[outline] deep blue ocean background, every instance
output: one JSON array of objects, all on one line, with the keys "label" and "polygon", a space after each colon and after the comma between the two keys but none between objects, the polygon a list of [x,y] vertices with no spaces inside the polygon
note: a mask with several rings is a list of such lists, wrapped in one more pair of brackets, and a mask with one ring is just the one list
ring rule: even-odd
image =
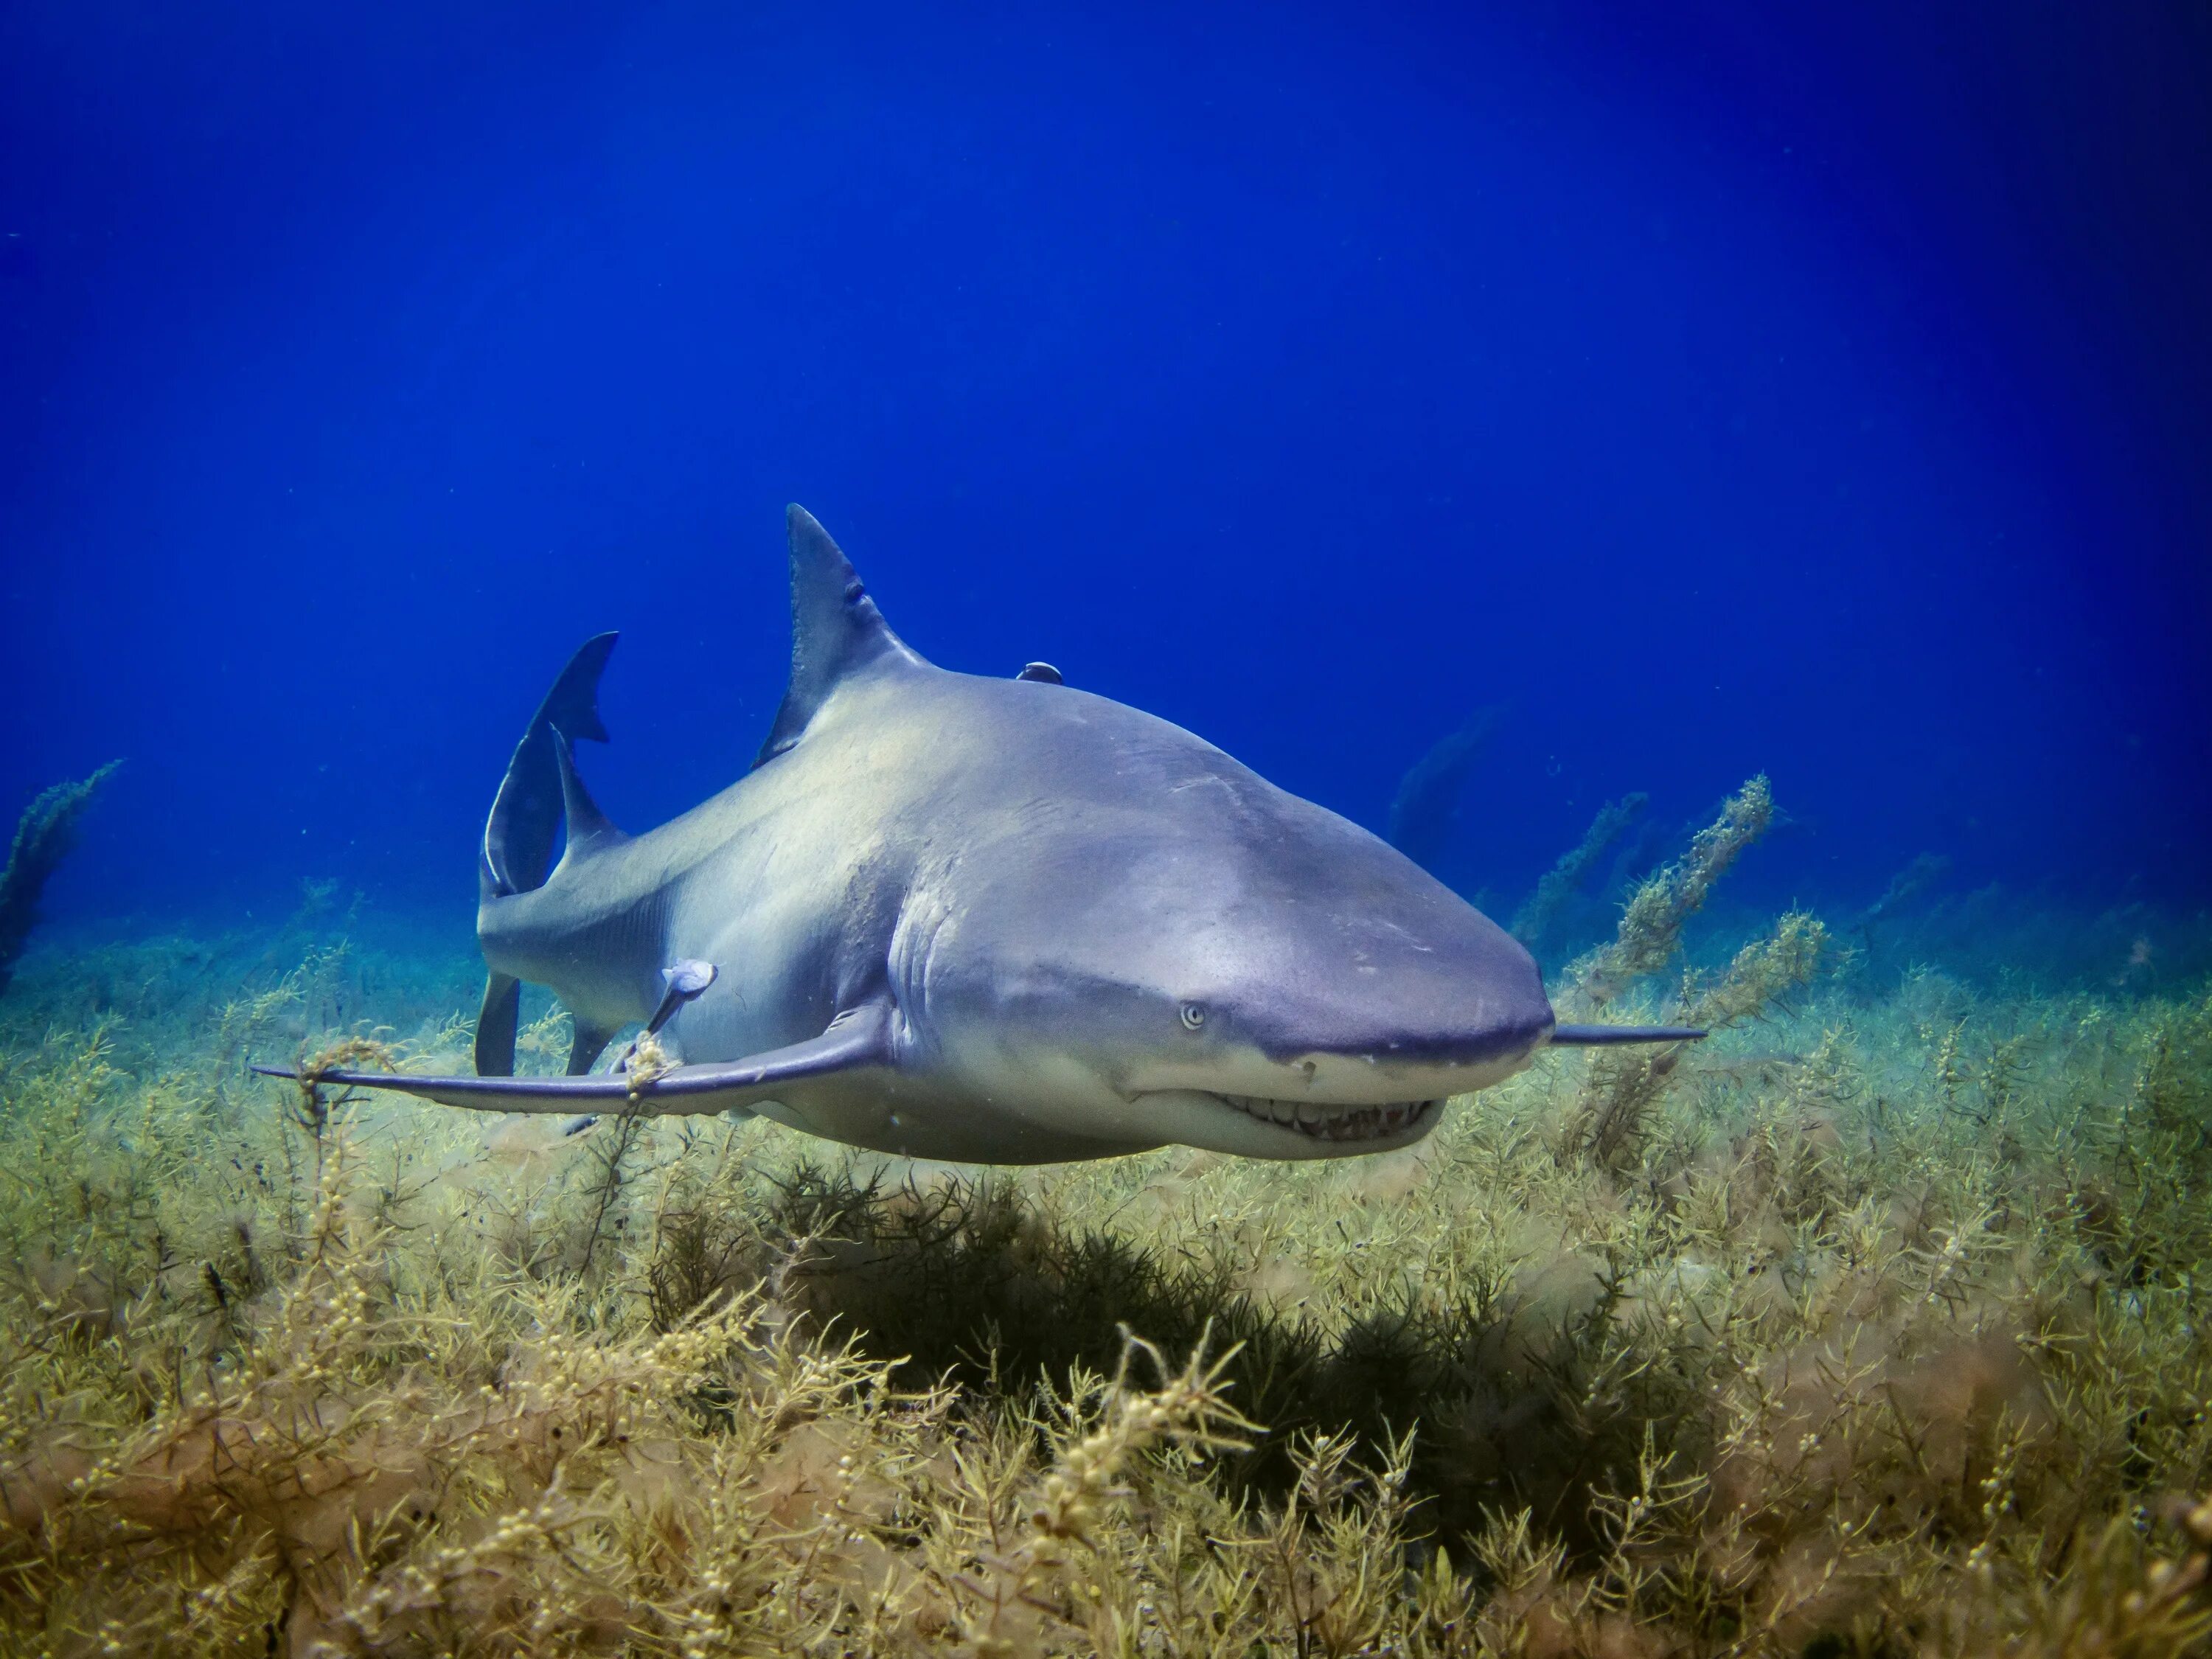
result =
[{"label": "deep blue ocean background", "polygon": [[1401,773],[1479,707],[1504,705],[1437,866],[1506,911],[1612,795],[1650,790],[1655,822],[1686,823],[1760,769],[1793,821],[1731,879],[1746,900],[1863,907],[1917,854],[1947,855],[1956,890],[1999,884],[2023,906],[2202,908],[2212,895],[2212,12],[2201,6],[1930,3],[1434,6],[131,5],[20,0],[0,9],[0,526],[4,568],[0,811],[115,755],[128,757],[50,900],[56,920],[265,917],[330,879],[390,915],[471,920],[474,842],[507,754],[554,670],[587,633],[623,629],[586,775],[617,821],[641,829],[720,789],[748,764],[780,694],[787,653],[781,507],[802,501],[838,536],[908,641],[944,666],[1010,674],[1029,658],[1206,735],[1281,784],[1380,829]]}]

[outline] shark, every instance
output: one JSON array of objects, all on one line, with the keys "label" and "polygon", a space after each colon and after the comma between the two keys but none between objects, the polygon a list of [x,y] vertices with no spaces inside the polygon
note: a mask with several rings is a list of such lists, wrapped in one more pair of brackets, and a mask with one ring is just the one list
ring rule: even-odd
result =
[{"label": "shark", "polygon": [[[1529,951],[1474,907],[1364,828],[1283,789],[1170,721],[1072,685],[1047,663],[993,678],[936,667],[896,635],[847,556],[811,514],[793,505],[787,515],[793,645],[789,686],[751,769],[718,795],[648,833],[625,835],[604,815],[578,774],[575,744],[607,739],[597,693],[616,635],[599,635],[576,651],[531,719],[497,790],[478,851],[478,939],[488,971],[471,1076],[331,1069],[307,1079],[494,1112],[753,1115],[825,1139],[911,1158],[1014,1165],[1114,1157],[1174,1144],[1261,1159],[1302,1159],[1387,1152],[1431,1134],[1450,1101],[1502,1081],[1557,1045],[1688,1042],[1705,1034],[1686,1027],[1561,1025]],[[575,1036],[566,1076],[514,1075],[520,988],[547,987],[571,1012]],[[611,1066],[594,1069],[629,1027],[643,1028]]]}]

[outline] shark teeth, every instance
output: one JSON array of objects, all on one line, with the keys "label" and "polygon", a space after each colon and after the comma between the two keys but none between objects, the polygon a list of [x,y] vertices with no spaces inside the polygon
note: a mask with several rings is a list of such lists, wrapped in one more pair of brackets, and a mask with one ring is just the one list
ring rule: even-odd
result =
[{"label": "shark teeth", "polygon": [[1296,1132],[1314,1139],[1332,1142],[1352,1142],[1390,1137],[1414,1127],[1443,1103],[1439,1099],[1356,1107],[1337,1107],[1309,1101],[1293,1101],[1218,1093],[1216,1097],[1254,1119]]}]

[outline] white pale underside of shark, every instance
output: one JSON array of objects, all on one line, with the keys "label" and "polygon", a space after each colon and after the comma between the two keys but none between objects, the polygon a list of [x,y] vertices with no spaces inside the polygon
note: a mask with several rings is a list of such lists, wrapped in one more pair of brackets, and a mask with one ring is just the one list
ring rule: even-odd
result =
[{"label": "white pale underside of shark", "polygon": [[[1262,780],[1217,749],[1169,722],[1064,684],[1040,664],[1010,679],[952,673],[927,663],[892,634],[842,554],[808,514],[790,510],[794,645],[792,685],[761,758],[745,777],[679,818],[633,838],[608,825],[574,774],[574,740],[604,738],[594,697],[612,635],[582,647],[519,744],[484,835],[478,936],[490,973],[472,1078],[334,1072],[326,1079],[493,1111],[690,1113],[744,1110],[831,1140],[913,1157],[1010,1164],[1109,1156],[1175,1143],[1276,1159],[1382,1151],[1428,1134],[1446,1101],[1522,1070],[1556,1030],[1534,963],[1502,930],[1370,833]],[[519,981],[550,987],[575,1019],[579,1073],[623,1027],[647,1023],[665,1060],[611,1073],[518,1079],[511,1073]],[[1681,1040],[1695,1032],[1559,1030],[1561,1040]]]}]

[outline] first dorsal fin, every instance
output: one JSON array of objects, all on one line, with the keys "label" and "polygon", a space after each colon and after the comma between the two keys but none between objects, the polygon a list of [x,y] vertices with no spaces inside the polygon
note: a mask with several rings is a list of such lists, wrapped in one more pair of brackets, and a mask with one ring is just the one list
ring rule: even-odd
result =
[{"label": "first dorsal fin", "polygon": [[841,682],[886,662],[922,667],[925,662],[891,631],[848,559],[823,527],[803,508],[795,504],[787,507],[793,615],[793,661],[789,684],[773,728],[755,764],[763,763],[793,746]]}]

